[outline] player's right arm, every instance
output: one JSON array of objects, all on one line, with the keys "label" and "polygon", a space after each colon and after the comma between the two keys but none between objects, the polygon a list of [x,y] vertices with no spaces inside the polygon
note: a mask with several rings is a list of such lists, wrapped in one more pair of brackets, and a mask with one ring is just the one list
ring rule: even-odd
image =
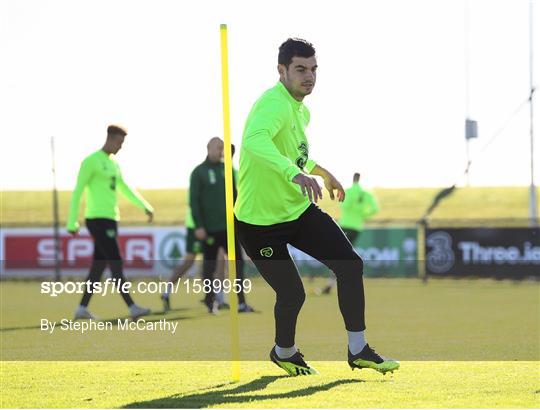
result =
[{"label": "player's right arm", "polygon": [[286,123],[289,116],[287,108],[281,101],[268,99],[268,100],[258,102],[254,108],[246,125],[242,146],[242,150],[247,154],[255,161],[278,172],[286,180],[300,185],[303,194],[308,196],[311,201],[317,201],[317,199],[322,197],[322,192],[316,180],[308,176],[304,173],[288,158],[281,154],[273,142],[273,139]]},{"label": "player's right arm", "polygon": [[70,204],[67,225],[67,229],[69,233],[76,234],[80,227],[78,220],[80,204],[84,190],[91,178],[93,170],[92,163],[87,157],[81,164],[77,179],[76,185],[73,191]]},{"label": "player's right arm", "polygon": [[195,235],[197,239],[201,240],[205,240],[207,235],[204,223],[204,216],[202,212],[202,183],[199,171],[199,166],[192,173],[190,178],[189,197],[189,203],[191,211],[192,218],[195,226]]},{"label": "player's right arm", "polygon": [[288,117],[287,108],[281,101],[265,100],[267,101],[257,103],[251,114],[244,133],[242,148],[253,160],[279,172],[283,178],[290,182],[301,170],[288,158],[281,154],[273,142],[273,139],[283,127]]}]

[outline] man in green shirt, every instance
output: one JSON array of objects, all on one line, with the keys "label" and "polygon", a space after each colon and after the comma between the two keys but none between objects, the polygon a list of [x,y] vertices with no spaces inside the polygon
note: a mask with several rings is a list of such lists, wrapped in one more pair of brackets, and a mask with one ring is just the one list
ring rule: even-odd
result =
[{"label": "man in green shirt", "polygon": [[[213,284],[214,274],[216,270],[217,261],[220,248],[227,249],[227,237],[224,164],[222,160],[223,156],[223,142],[219,137],[214,137],[207,143],[207,158],[192,171],[190,182],[189,198],[193,221],[195,225],[195,238],[203,242],[203,279]],[[250,313],[254,311],[246,302],[243,290],[244,266],[240,245],[237,240],[235,244],[237,281],[240,286],[238,294],[238,311],[242,313]],[[209,292],[205,293],[205,303],[210,313],[216,313],[215,293],[212,288]],[[237,196],[235,181],[233,179],[233,198]]]},{"label": "man in green shirt", "polygon": [[366,343],[364,335],[365,325],[364,312],[363,263],[344,233],[331,217],[313,203],[322,197],[322,191],[316,180],[309,175],[321,176],[331,199],[344,200],[345,193],[341,185],[331,173],[309,158],[309,146],[305,132],[311,116],[302,99],[313,91],[316,80],[317,62],[312,44],[302,39],[289,39],[280,46],[278,57],[279,82],[256,101],[247,119],[244,130],[240,155],[238,197],[235,205],[236,227],[241,243],[263,277],[276,293],[275,316],[276,325],[275,344],[270,353],[271,360],[290,375],[304,375],[318,373],[305,362],[295,345],[295,334],[297,318],[305,298],[305,293],[300,276],[287,248],[289,244],[319,260],[335,273],[337,278],[339,305],[348,335],[348,361],[351,368],[372,368],[382,373],[397,370],[399,362],[382,358]]},{"label": "man in green shirt", "polygon": [[[359,173],[353,174],[353,185],[345,191],[345,199],[341,204],[341,216],[338,223],[353,246],[363,230],[365,221],[374,215],[380,210],[374,194],[362,188],[359,183],[360,177]],[[336,284],[335,276],[332,275],[329,279],[327,285],[319,292],[323,294],[329,294]]]},{"label": "man in green shirt", "polygon": [[[95,284],[100,281],[102,275],[107,265],[109,265],[113,279],[116,283],[121,285],[126,280],[123,274],[123,263],[117,240],[118,223],[120,216],[117,198],[117,189],[134,204],[145,211],[151,223],[153,216],[153,208],[139,193],[133,190],[125,183],[118,164],[115,159],[115,155],[121,148],[127,132],[124,128],[116,125],[110,125],[107,129],[107,138],[103,148],[91,154],[82,161],[77,180],[76,186],[72,194],[67,225],[67,231],[74,235],[78,233],[80,227],[78,220],[80,204],[83,194],[86,193],[85,223],[87,228],[94,240],[94,252],[92,265],[87,280],[90,290],[87,286],[80,304],[75,313],[75,319],[93,319],[93,315],[87,309]],[[150,310],[139,306],[134,303],[128,291],[122,291],[121,295],[129,308],[130,314],[133,319],[149,314]]]},{"label": "man in green shirt", "polygon": [[[164,307],[164,311],[170,310],[170,296],[173,291],[173,285],[193,266],[197,254],[202,253],[204,243],[195,237],[195,224],[192,216],[189,197],[188,195],[188,207],[186,212],[185,223],[187,232],[186,237],[186,253],[181,264],[175,268],[168,281],[167,290],[161,294],[161,298]],[[224,249],[220,247],[218,255],[214,277],[221,280],[224,280],[224,270],[225,262],[223,258],[224,254]],[[226,304],[224,292],[222,291],[216,293],[217,309],[228,309],[230,305]],[[235,145],[231,144],[232,157],[234,157],[235,151]],[[237,180],[236,170],[233,167],[233,180]],[[202,300],[206,303],[206,299]],[[189,187],[188,192],[189,195]]]}]

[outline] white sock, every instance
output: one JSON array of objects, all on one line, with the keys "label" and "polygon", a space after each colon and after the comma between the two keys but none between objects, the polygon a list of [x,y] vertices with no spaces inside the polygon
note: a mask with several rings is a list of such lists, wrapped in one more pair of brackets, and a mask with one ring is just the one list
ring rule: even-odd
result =
[{"label": "white sock", "polygon": [[276,353],[278,357],[282,359],[286,359],[291,357],[297,352],[297,348],[293,345],[292,347],[284,348],[280,347],[276,344],[275,349]]},{"label": "white sock", "polygon": [[216,301],[220,304],[223,304],[225,301],[224,293],[225,292],[221,291],[217,293],[216,292],[215,297]]},{"label": "white sock", "polygon": [[365,339],[364,331],[354,332],[348,331],[348,344],[350,352],[354,355],[360,353],[366,345],[367,343]]},{"label": "white sock", "polygon": [[77,309],[79,311],[83,310],[87,310],[87,306],[81,305],[79,305]]}]

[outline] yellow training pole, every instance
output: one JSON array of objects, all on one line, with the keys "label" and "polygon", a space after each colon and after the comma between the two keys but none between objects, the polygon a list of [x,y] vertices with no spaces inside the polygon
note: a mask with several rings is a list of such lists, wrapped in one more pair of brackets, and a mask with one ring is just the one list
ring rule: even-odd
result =
[{"label": "yellow training pole", "polygon": [[[223,118],[224,134],[224,155],[225,177],[226,205],[227,235],[228,272],[233,291],[236,287],[234,286],[236,278],[234,221],[233,206],[233,184],[230,121],[229,92],[228,71],[228,59],[227,28],[226,24],[221,24],[220,28],[221,38],[222,85]],[[239,343],[238,302],[235,292],[232,292],[230,298],[231,337],[232,351],[232,378],[235,383],[240,380]]]}]

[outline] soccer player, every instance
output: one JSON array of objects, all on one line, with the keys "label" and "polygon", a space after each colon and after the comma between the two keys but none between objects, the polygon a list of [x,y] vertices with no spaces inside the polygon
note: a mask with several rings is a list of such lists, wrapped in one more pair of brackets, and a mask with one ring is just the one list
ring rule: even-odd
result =
[{"label": "soccer player", "polygon": [[314,204],[322,197],[322,191],[313,175],[321,176],[331,199],[344,200],[345,193],[341,185],[330,172],[309,158],[309,146],[305,133],[311,115],[302,100],[312,92],[316,82],[317,62],[313,45],[303,39],[288,39],[279,47],[278,62],[279,81],[256,101],[246,121],[240,154],[238,197],[235,205],[236,229],[241,243],[263,277],[276,293],[275,314],[275,344],[270,353],[271,360],[290,375],[317,374],[316,370],[307,364],[294,344],[297,318],[305,298],[305,292],[297,269],[287,250],[287,243],[319,260],[334,272],[337,278],[339,305],[348,335],[348,362],[351,368],[372,368],[382,373],[397,370],[399,362],[382,358],[366,342],[364,332],[366,328],[364,314],[363,262],[343,232],[333,219]]},{"label": "soccer player", "polygon": [[[203,242],[203,279],[213,281],[219,248],[227,249],[226,213],[224,165],[222,161],[223,153],[223,142],[219,137],[214,137],[207,143],[207,156],[204,162],[197,166],[191,174],[189,196],[193,220],[195,224],[195,238]],[[236,240],[236,263],[237,279],[241,289],[238,293],[238,312],[247,313],[255,311],[246,302],[243,290],[244,268],[240,244]],[[212,288],[211,292],[205,293],[205,303],[210,313],[217,313],[217,307],[215,303],[215,295]],[[233,182],[234,193],[236,199],[236,186]]]},{"label": "soccer player", "polygon": [[[120,252],[117,239],[118,231],[118,222],[120,218],[117,196],[117,189],[134,204],[144,210],[150,223],[153,218],[153,208],[139,193],[133,190],[125,183],[118,164],[114,156],[121,148],[127,132],[123,127],[116,125],[110,125],[107,129],[107,137],[104,146],[99,150],[89,155],[82,161],[77,180],[76,186],[72,194],[67,225],[67,231],[74,235],[79,231],[78,214],[83,193],[86,192],[86,201],[85,218],[86,226],[94,241],[94,251],[93,260],[87,280],[91,283],[99,282],[107,265],[109,265],[112,276],[118,285],[126,281],[123,272],[123,262]],[[149,314],[151,310],[139,306],[134,303],[128,291],[123,291],[121,295],[129,309],[130,315],[132,319]],[[75,319],[90,319],[94,318],[87,307],[92,295],[87,288],[75,313]]]},{"label": "soccer player", "polygon": [[170,295],[173,291],[172,287],[193,265],[196,258],[197,254],[202,252],[202,243],[195,238],[194,229],[194,223],[191,214],[191,210],[188,204],[185,223],[187,231],[186,240],[186,253],[181,264],[174,269],[172,274],[168,281],[168,287],[166,292],[162,293],[161,297],[164,307],[164,311],[170,310]]},{"label": "soccer player", "polygon": [[[202,252],[203,243],[195,237],[195,224],[192,216],[189,197],[188,199],[188,208],[186,213],[185,224],[187,229],[186,244],[186,254],[181,265],[175,268],[171,276],[168,281],[168,286],[167,291],[161,294],[161,298],[164,307],[164,311],[170,310],[170,296],[174,284],[192,267],[197,255]],[[222,246],[219,249],[214,277],[222,281],[224,280],[225,262],[224,258],[225,252]],[[224,292],[220,291],[215,294],[218,310],[225,309],[231,308],[226,302]],[[231,143],[231,156],[234,157],[235,151],[235,146]],[[233,167],[233,176],[235,182],[237,179],[237,171]],[[205,298],[201,301],[206,304]]]},{"label": "soccer player", "polygon": [[[359,173],[353,175],[353,185],[345,191],[345,198],[341,204],[341,216],[338,222],[343,231],[353,246],[355,242],[359,237],[364,227],[364,222],[379,211],[379,207],[374,194],[362,188],[359,183],[360,177]],[[335,276],[332,275],[329,279],[327,285],[319,292],[323,294],[329,294],[336,284]]]},{"label": "soccer player", "polygon": [[[178,280],[184,276],[187,271],[192,267],[198,254],[202,253],[203,243],[195,237],[195,225],[191,213],[191,207],[188,205],[185,222],[187,231],[186,240],[186,253],[182,262],[179,266],[175,268],[171,276],[168,281],[168,286],[167,291],[161,294],[161,298],[164,307],[164,311],[170,310],[170,295],[173,291],[173,286]],[[222,272],[224,269],[223,250],[220,248],[217,261],[215,276],[218,277],[218,272]],[[215,296],[218,301],[217,309],[227,309],[229,304],[225,303],[223,292],[220,292]]]}]

